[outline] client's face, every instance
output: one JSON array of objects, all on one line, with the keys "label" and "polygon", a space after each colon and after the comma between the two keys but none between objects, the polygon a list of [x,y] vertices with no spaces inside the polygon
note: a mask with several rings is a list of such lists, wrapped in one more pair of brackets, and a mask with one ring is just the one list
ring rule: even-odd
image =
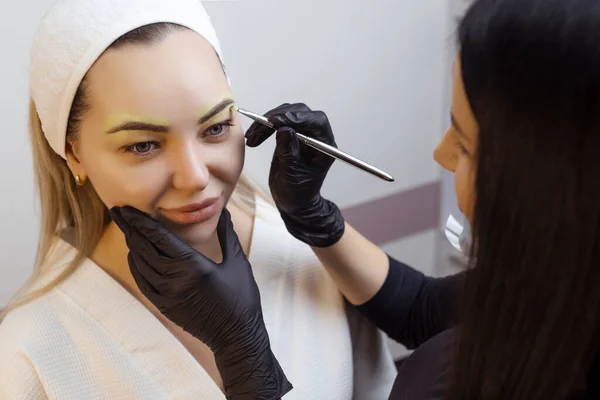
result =
[{"label": "client's face", "polygon": [[455,174],[455,189],[458,205],[471,224],[474,205],[474,182],[476,162],[475,157],[478,135],[478,126],[468,101],[463,82],[459,58],[457,57],[453,71],[453,81],[451,113],[452,121],[450,126],[434,152],[434,159],[444,168]]},{"label": "client's face", "polygon": [[213,237],[220,214],[230,197],[242,170],[244,159],[244,136],[237,114],[232,111],[232,95],[220,62],[212,47],[200,36],[190,31],[179,31],[171,34],[162,41],[152,44],[128,45],[107,51],[89,71],[87,81],[88,102],[90,106],[82,122],[80,138],[77,143],[70,163],[77,163],[107,207],[131,205],[157,218],[192,245],[205,242]]}]

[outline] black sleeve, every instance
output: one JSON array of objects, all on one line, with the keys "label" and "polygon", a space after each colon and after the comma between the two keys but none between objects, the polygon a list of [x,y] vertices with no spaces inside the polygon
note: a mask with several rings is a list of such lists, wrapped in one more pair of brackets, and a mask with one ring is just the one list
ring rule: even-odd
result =
[{"label": "black sleeve", "polygon": [[414,349],[432,337],[449,328],[456,322],[455,313],[464,278],[465,272],[442,278],[427,277],[422,273],[388,256],[389,260],[389,272],[384,284],[374,297],[356,308],[389,337],[410,349]]},{"label": "black sleeve", "polygon": [[409,399],[430,400],[442,400],[447,398],[447,387],[451,380],[451,371],[454,340],[454,329],[449,329],[431,338],[412,353],[401,365],[390,395],[388,400],[405,400]]}]

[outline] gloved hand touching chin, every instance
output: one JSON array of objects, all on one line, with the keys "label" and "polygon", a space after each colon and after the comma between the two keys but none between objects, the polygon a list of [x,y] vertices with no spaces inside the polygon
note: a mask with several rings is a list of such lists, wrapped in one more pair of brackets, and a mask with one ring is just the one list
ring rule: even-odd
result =
[{"label": "gloved hand touching chin", "polygon": [[279,399],[292,388],[270,347],[269,337],[263,319],[259,290],[254,278],[251,266],[242,249],[228,211],[224,209],[218,223],[217,232],[223,255],[223,263],[217,264],[194,249],[157,221],[146,214],[132,207],[116,207],[110,210],[111,217],[124,233],[129,248],[128,261],[131,272],[140,291],[167,318],[204,343],[213,351],[218,368],[223,380],[227,399],[253,400],[258,399],[270,400]]}]

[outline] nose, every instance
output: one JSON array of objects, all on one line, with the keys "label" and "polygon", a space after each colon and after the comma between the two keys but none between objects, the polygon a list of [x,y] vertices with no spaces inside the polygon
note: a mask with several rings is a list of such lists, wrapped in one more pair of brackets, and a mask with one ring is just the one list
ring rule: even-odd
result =
[{"label": "nose", "polygon": [[446,133],[434,151],[433,157],[436,162],[445,169],[451,172],[455,172],[457,159],[457,152],[455,147],[451,142],[451,138],[449,133]]},{"label": "nose", "polygon": [[188,144],[183,146],[180,150],[173,155],[173,185],[176,189],[188,191],[202,191],[207,187],[209,179],[209,171],[201,150],[198,145]]}]

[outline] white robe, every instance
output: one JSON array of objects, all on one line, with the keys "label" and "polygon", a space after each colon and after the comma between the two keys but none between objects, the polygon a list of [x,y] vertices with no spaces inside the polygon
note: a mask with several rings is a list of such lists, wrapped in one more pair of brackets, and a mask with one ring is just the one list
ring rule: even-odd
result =
[{"label": "white robe", "polygon": [[[197,399],[202,400],[225,399],[224,395],[198,362],[158,319],[104,271],[88,259],[64,282],[42,297],[10,313],[0,326],[0,400],[36,399],[79,400]],[[309,247],[293,238],[286,230],[276,209],[263,201],[258,200],[249,258],[261,293],[265,323],[270,336],[273,351],[294,388],[284,399],[378,400],[387,399],[396,374],[396,370],[382,334],[351,307],[347,307],[333,282]],[[64,242],[59,242],[69,250],[63,257],[63,263],[73,257],[74,249]]]}]

